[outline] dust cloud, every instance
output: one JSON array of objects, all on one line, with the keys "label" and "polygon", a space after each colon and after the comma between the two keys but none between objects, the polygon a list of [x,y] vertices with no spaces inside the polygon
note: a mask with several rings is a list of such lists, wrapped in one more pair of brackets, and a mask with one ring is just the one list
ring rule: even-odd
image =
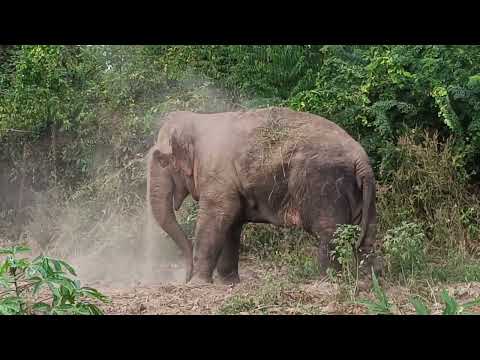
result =
[{"label": "dust cloud", "polygon": [[[111,146],[99,147],[96,151],[92,173],[96,174],[91,181],[74,194],[68,189],[52,188],[39,192],[33,193],[33,199],[26,211],[30,220],[22,228],[21,241],[31,247],[34,255],[42,254],[62,259],[73,265],[82,284],[93,286],[131,287],[164,283],[183,283],[185,279],[185,269],[180,250],[170,237],[155,223],[146,200],[146,151],[135,160],[138,164],[113,171],[110,162],[116,144]],[[234,110],[232,103],[221,90],[211,87],[211,83],[203,81],[200,77],[191,77],[180,82],[163,101],[162,113],[177,110],[188,110],[202,112],[217,112]],[[157,132],[161,125],[162,114],[152,120],[152,128]],[[122,178],[122,172],[134,173],[133,180],[126,177]],[[180,216],[177,217],[182,227]]]},{"label": "dust cloud", "polygon": [[89,204],[59,204],[55,202],[55,196],[51,193],[36,194],[37,198],[35,206],[30,210],[31,222],[25,226],[23,237],[32,249],[35,256],[41,254],[66,260],[76,269],[78,277],[82,284],[121,287],[129,287],[139,285],[151,285],[163,283],[178,283],[184,281],[185,275],[182,258],[176,244],[155,224],[147,205],[143,207],[138,206],[132,213],[122,213],[114,209],[101,210],[89,208]]}]

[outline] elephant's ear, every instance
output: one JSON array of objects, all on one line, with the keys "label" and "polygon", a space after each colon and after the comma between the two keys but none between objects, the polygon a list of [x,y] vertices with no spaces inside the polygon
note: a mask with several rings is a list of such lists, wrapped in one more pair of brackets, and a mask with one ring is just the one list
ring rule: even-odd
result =
[{"label": "elephant's ear", "polygon": [[163,153],[160,150],[156,149],[155,149],[153,153],[153,155],[154,159],[160,163],[161,167],[165,168],[171,164],[173,159],[172,155]]},{"label": "elephant's ear", "polygon": [[193,172],[193,144],[190,139],[184,136],[180,136],[174,133],[171,139],[171,143],[172,153],[175,163],[176,168],[180,169],[186,176],[192,176]]}]

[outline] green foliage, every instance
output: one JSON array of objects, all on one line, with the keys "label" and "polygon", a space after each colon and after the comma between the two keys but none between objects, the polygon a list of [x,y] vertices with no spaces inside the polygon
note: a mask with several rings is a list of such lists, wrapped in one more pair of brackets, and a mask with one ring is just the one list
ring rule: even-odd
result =
[{"label": "green foliage", "polygon": [[271,312],[271,309],[282,307],[289,303],[289,294],[292,289],[289,287],[288,283],[277,279],[267,278],[266,284],[246,296],[245,295],[234,295],[227,299],[219,310],[219,314],[233,314],[246,313],[267,314]]},{"label": "green foliage", "polygon": [[76,276],[75,270],[66,262],[45,256],[39,256],[32,260],[25,258],[19,258],[19,254],[30,251],[29,247],[19,246],[15,246],[8,248],[0,248],[0,255],[6,255],[5,259],[0,265],[0,314],[7,315],[41,314],[56,315],[99,315],[103,314],[102,310],[91,300],[105,302],[109,299],[95,289],[88,287],[81,287],[79,281],[73,280],[70,276]]},{"label": "green foliage", "polygon": [[468,315],[465,311],[472,307],[480,305],[480,299],[475,300],[464,304],[463,305],[459,304],[457,300],[448,294],[449,293],[445,290],[441,292],[441,297],[445,305],[442,315],[458,315],[463,314]]},{"label": "green foliage", "polygon": [[374,296],[376,301],[366,300],[359,300],[358,303],[366,306],[371,314],[384,315],[392,315],[392,305],[389,300],[386,294],[379,284],[378,280],[373,270],[372,271],[372,284]]},{"label": "green foliage", "polygon": [[480,69],[477,60],[480,56],[479,47],[469,46],[396,46],[326,46],[321,49],[325,56],[314,87],[298,93],[291,98],[290,105],[296,109],[309,111],[329,117],[343,126],[356,137],[360,139],[373,159],[377,170],[382,167],[387,171],[395,170],[385,163],[385,152],[388,148],[388,144],[395,140],[410,128],[436,129],[444,135],[455,135],[457,150],[466,157],[466,169],[475,173],[477,169],[479,125],[478,112],[479,103],[477,77]]},{"label": "green foliage", "polygon": [[315,237],[310,235],[305,232],[298,229],[288,228],[282,228],[266,225],[252,224],[248,224],[243,232],[243,237],[241,245],[241,252],[248,255],[253,256],[263,261],[270,261],[281,267],[286,267],[289,280],[295,283],[319,278],[320,270],[316,253],[317,245]]},{"label": "green foliage", "polygon": [[353,285],[356,281],[358,273],[358,267],[355,248],[355,244],[358,239],[361,230],[359,226],[355,225],[338,225],[333,237],[332,242],[334,248],[331,252],[332,258],[340,264],[341,269],[339,275],[346,284]]},{"label": "green foliage", "polygon": [[230,93],[233,98],[242,98],[246,96],[255,99],[263,99],[273,104],[286,99],[296,92],[310,87],[314,84],[315,72],[321,67],[322,54],[318,52],[318,46],[305,45],[299,46],[290,45],[284,46],[246,45],[240,46],[176,46],[169,50],[169,64],[175,63],[174,67],[169,67],[176,72],[180,69],[184,71],[188,68],[192,71],[205,75]]},{"label": "green foliage", "polygon": [[424,278],[430,279],[435,282],[449,283],[462,282],[476,282],[480,281],[480,265],[476,258],[465,256],[452,249],[449,253],[443,253],[438,256],[430,258],[423,275]]},{"label": "green foliage", "polygon": [[423,301],[418,297],[412,297],[410,300],[410,301],[414,307],[417,315],[431,315],[431,311]]},{"label": "green foliage", "polygon": [[93,121],[90,104],[97,101],[97,94],[100,90],[97,82],[99,74],[96,59],[90,56],[87,49],[77,46],[29,46],[21,46],[16,52],[13,60],[15,67],[4,72],[0,85],[0,89],[3,95],[0,99],[0,137],[9,129],[24,130],[35,136],[39,136],[52,125],[65,130],[79,130],[79,126],[86,126],[85,122]]},{"label": "green foliage", "polygon": [[[372,272],[372,276],[373,284],[372,289],[374,293],[375,299],[374,301],[370,300],[361,300],[357,302],[366,306],[370,314],[381,315],[393,315],[392,305],[385,292],[381,287],[373,271]],[[465,310],[467,310],[480,305],[480,298],[463,304],[460,304],[454,297],[450,296],[447,290],[443,290],[440,295],[443,303],[444,303],[444,308],[441,315],[464,315],[471,314]],[[418,296],[414,296],[409,300],[414,307],[417,315],[431,315],[432,311],[428,307]]]},{"label": "green foliage", "polygon": [[463,168],[462,158],[456,155],[451,142],[447,141],[442,143],[437,134],[419,133],[413,130],[409,135],[400,138],[395,150],[396,154],[396,169],[388,178],[388,186],[380,186],[377,199],[379,218],[379,229],[381,234],[385,234],[388,230],[401,225],[403,221],[416,223],[424,229],[425,236],[424,243],[427,251],[456,249],[464,253],[475,252],[478,247],[478,234],[479,224],[476,215],[480,211],[478,197],[474,192],[469,191],[467,177]]},{"label": "green foliage", "polygon": [[405,277],[407,272],[411,275],[414,275],[415,271],[421,270],[425,264],[425,235],[422,228],[418,224],[406,222],[402,222],[401,225],[388,230],[383,241],[383,245],[385,253],[385,257],[392,273],[396,273],[401,272]]},{"label": "green foliage", "polygon": [[310,254],[305,254],[299,249],[298,251],[289,253],[284,256],[284,260],[288,265],[289,273],[288,271],[289,279],[293,282],[302,282],[310,280],[315,280],[319,278],[320,272],[320,268],[317,257],[313,256]]},{"label": "green foliage", "polygon": [[[330,118],[344,127],[363,143],[374,161],[375,168],[387,174],[395,169],[391,159],[392,144],[410,128],[435,129],[443,136],[454,135],[454,150],[464,158],[465,169],[472,174],[476,174],[480,148],[480,79],[480,49],[474,46],[418,46],[402,45],[362,46],[271,45],[263,46],[206,46],[29,46],[10,47],[4,61],[0,63],[0,136],[4,136],[9,129],[23,130],[22,139],[45,135],[53,125],[61,132],[70,132],[92,145],[95,130],[105,126],[106,117],[111,118],[112,112],[119,113],[134,133],[133,137],[143,136],[151,132],[153,118],[167,109],[162,103],[181,99],[183,95],[203,82],[208,87],[223,89],[232,101],[250,106],[285,104],[295,109],[317,113]],[[204,104],[192,104],[191,108],[209,107],[208,101]]]},{"label": "green foliage", "polygon": [[[420,241],[429,262],[433,253],[455,250],[463,254],[479,254],[480,208],[477,196],[468,188],[480,174],[480,48],[476,46],[381,45],[377,46],[258,45],[120,46],[86,46],[28,45],[24,46],[1,46],[0,52],[0,174],[20,189],[23,179],[36,190],[45,190],[52,187],[66,191],[68,201],[86,201],[93,210],[109,212],[114,205],[126,213],[143,201],[145,190],[144,164],[142,157],[153,142],[160,119],[165,112],[174,110],[223,111],[241,108],[281,105],[326,116],[342,126],[364,145],[373,162],[378,181],[379,237],[387,235],[386,247],[392,272],[411,272],[421,264]],[[303,249],[311,244],[301,232],[264,226],[247,226],[241,250],[288,267],[290,276],[297,279],[315,278],[316,258]],[[447,264],[425,266],[433,279],[460,278],[479,279],[478,265],[462,264],[457,271],[454,265],[462,262],[454,260]],[[341,264],[343,278],[352,280],[356,271],[349,241],[354,236],[351,229],[337,239],[335,254]],[[182,224],[191,237],[194,231],[195,207],[188,207]],[[423,227],[424,239],[410,227],[402,228],[403,221]],[[18,211],[12,208],[0,210],[7,218],[18,219]]]},{"label": "green foliage", "polygon": [[255,309],[257,305],[254,299],[250,297],[238,296],[234,296],[223,304],[219,311],[219,314],[227,315],[231,315],[243,313],[251,311]]}]

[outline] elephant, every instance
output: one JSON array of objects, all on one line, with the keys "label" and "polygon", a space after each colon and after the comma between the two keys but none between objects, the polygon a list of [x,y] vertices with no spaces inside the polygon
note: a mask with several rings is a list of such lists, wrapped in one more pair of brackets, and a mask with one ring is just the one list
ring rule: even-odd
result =
[{"label": "elephant", "polygon": [[[333,122],[317,115],[281,107],[270,107],[261,109],[216,113],[198,113],[186,111],[176,111],[165,114],[156,142],[149,151],[148,159],[147,199],[153,216],[157,223],[175,242],[182,251],[186,264],[186,283],[212,283],[215,269],[221,282],[226,284],[239,283],[239,256],[242,227],[247,223],[265,223],[277,226],[298,227],[318,238],[318,262],[323,275],[334,262],[330,255],[332,237],[339,223],[360,225],[361,232],[356,244],[357,254],[374,255],[376,232],[375,178],[367,153],[347,132]],[[188,194],[199,204],[194,245],[186,236],[176,219],[174,210],[178,211]]]}]

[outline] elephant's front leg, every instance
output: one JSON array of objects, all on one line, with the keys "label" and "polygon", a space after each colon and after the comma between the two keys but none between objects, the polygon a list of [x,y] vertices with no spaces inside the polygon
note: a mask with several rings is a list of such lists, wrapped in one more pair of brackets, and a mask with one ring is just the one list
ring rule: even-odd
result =
[{"label": "elephant's front leg", "polygon": [[194,269],[192,282],[203,283],[213,283],[213,278],[212,276],[222,251],[231,238],[232,230],[234,224],[238,223],[238,217],[240,210],[240,203],[238,199],[233,200],[222,196],[221,198],[211,199],[201,199],[199,213],[196,228],[196,238],[194,258]]},{"label": "elephant's front leg", "polygon": [[228,237],[224,246],[217,265],[217,270],[220,280],[224,284],[235,284],[240,282],[239,271],[238,267],[239,263],[240,241],[243,224],[240,223],[233,226],[230,231]]}]

